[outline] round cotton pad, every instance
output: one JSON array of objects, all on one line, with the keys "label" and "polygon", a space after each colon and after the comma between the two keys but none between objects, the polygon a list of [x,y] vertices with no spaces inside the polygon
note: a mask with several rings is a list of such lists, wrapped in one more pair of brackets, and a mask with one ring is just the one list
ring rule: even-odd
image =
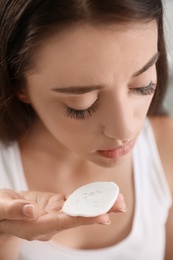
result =
[{"label": "round cotton pad", "polygon": [[93,182],[80,187],[71,194],[65,202],[62,208],[63,212],[67,214],[68,215],[73,216],[94,217],[103,214],[109,211],[115,202],[118,196],[119,192],[119,187],[113,182]]}]

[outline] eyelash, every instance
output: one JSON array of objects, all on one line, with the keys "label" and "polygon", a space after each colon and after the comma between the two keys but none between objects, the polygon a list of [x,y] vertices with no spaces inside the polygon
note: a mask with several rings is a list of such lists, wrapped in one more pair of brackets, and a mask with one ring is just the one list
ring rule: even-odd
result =
[{"label": "eyelash", "polygon": [[65,116],[71,118],[71,119],[84,120],[87,115],[92,116],[92,114],[96,112],[96,103],[97,103],[99,99],[97,99],[90,107],[84,110],[78,110],[68,107],[67,108],[66,113],[65,111]]},{"label": "eyelash", "polygon": [[[99,99],[97,99],[90,107],[84,110],[78,110],[68,107],[67,108],[65,112],[65,116],[70,118],[73,119],[80,120],[84,120],[88,114],[88,116],[92,116],[92,114],[96,112],[97,108],[97,103]],[[155,90],[155,84],[152,82],[150,82],[150,84],[148,86],[140,88],[131,88],[130,91],[133,94],[138,95],[142,95],[147,96],[145,95],[150,95],[154,94]]]},{"label": "eyelash", "polygon": [[155,87],[156,85],[152,82],[150,82],[150,84],[148,86],[140,88],[132,88],[131,87],[130,92],[132,92],[132,94],[139,95],[145,95],[143,96],[147,95],[151,95],[154,94],[156,88]]}]

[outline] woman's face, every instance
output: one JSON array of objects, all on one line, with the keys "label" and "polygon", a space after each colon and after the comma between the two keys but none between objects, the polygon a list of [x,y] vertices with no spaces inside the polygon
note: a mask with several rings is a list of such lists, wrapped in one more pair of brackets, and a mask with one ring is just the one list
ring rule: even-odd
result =
[{"label": "woman's face", "polygon": [[43,42],[35,58],[35,69],[27,73],[27,94],[32,106],[48,131],[58,142],[61,146],[69,151],[77,153],[83,158],[106,167],[112,167],[129,156],[135,141],[142,127],[156,87],[156,69],[155,64],[158,57],[157,42],[158,36],[155,22],[148,23],[136,23],[128,25],[97,26],[81,25],[75,26],[52,37]]}]

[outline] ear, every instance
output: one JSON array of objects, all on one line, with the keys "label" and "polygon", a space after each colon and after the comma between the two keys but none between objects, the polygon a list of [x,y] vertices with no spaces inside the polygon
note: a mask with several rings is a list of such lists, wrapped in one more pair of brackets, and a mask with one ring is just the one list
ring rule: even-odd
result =
[{"label": "ear", "polygon": [[30,101],[28,95],[25,90],[20,89],[17,94],[18,99],[22,102],[28,104],[30,104]]}]

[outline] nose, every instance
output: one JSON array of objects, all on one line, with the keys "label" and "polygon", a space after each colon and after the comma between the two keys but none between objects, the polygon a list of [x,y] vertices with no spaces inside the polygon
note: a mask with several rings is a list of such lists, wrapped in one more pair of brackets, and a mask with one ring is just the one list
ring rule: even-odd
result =
[{"label": "nose", "polygon": [[104,117],[103,118],[105,119],[102,125],[102,130],[105,136],[116,139],[120,143],[122,144],[130,140],[134,137],[135,131],[135,112],[133,106],[129,100],[123,100],[119,99],[114,100],[108,104],[107,104]]}]

